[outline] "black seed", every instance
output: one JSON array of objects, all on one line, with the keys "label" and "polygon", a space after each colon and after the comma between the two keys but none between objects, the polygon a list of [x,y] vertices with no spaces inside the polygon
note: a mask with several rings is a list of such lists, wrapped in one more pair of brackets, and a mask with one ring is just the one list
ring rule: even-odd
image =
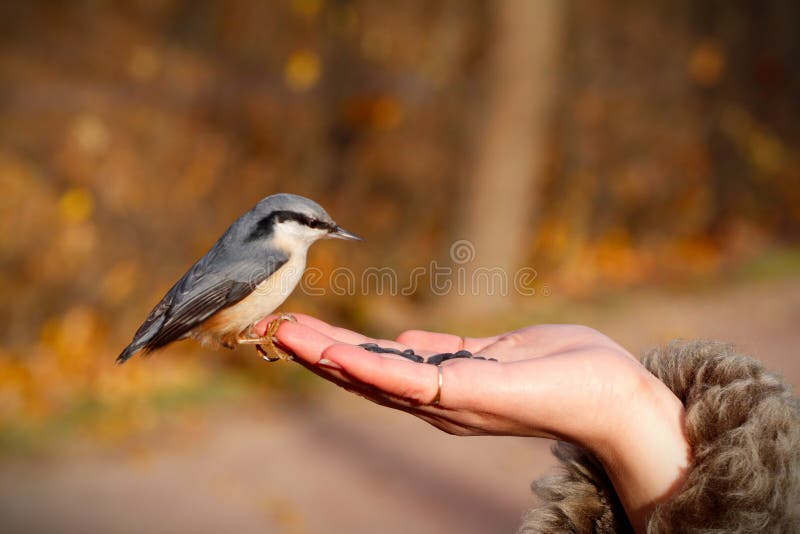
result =
[{"label": "black seed", "polygon": [[415,354],[413,349],[406,349],[402,351],[398,349],[382,347],[374,343],[366,343],[358,345],[362,348],[373,353],[398,355],[418,363],[424,362],[424,358]]},{"label": "black seed", "polygon": [[467,358],[472,357],[472,353],[470,351],[464,350],[460,350],[455,353],[454,352],[455,357],[463,358]]},{"label": "black seed", "polygon": [[437,365],[437,366],[441,364],[444,358],[443,359],[444,354],[435,354],[437,355],[433,355],[428,358],[426,363],[430,364]]},{"label": "black seed", "polygon": [[486,358],[482,356],[476,355],[472,357],[473,359],[482,360],[486,360]]},{"label": "black seed", "polygon": [[361,347],[371,352],[378,353],[386,353],[389,349],[384,348],[374,343],[366,343],[358,345]]},{"label": "black seed", "polygon": [[499,361],[495,358],[488,358],[488,361],[492,361],[496,362]]}]

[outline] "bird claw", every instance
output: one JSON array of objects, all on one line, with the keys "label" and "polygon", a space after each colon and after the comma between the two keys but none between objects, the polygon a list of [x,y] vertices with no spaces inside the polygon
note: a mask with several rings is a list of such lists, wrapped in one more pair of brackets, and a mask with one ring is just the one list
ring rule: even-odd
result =
[{"label": "bird claw", "polygon": [[285,360],[289,361],[294,359],[294,355],[287,352],[276,345],[275,335],[283,322],[297,322],[296,318],[290,314],[282,314],[268,323],[264,336],[253,339],[242,339],[238,342],[248,344],[254,344],[257,351],[263,359],[269,362],[275,362],[281,360]]},{"label": "bird claw", "polygon": [[[270,363],[278,361],[282,359],[290,360],[292,356],[276,346],[271,342],[267,340],[268,347],[266,350],[259,344],[255,345],[256,350],[261,356],[265,360]],[[270,353],[274,355],[275,356],[271,356]]]},{"label": "bird claw", "polygon": [[256,350],[261,354],[262,358],[269,362],[274,362],[282,359],[288,361],[294,359],[294,355],[287,352],[282,349],[275,344],[275,336],[280,326],[284,322],[297,322],[297,320],[292,314],[280,314],[277,318],[269,322],[264,337],[267,348],[266,351],[260,344],[256,344]]}]

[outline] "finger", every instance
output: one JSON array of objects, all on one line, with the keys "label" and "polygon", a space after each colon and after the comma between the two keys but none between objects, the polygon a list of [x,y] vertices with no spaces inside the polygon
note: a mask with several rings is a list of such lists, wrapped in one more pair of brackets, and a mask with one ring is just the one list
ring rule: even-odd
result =
[{"label": "finger", "polygon": [[388,393],[368,384],[353,379],[340,368],[332,369],[326,365],[312,365],[299,359],[295,361],[320,377],[330,381],[349,392],[369,400],[377,404],[409,413],[450,434],[459,435],[479,435],[491,433],[493,429],[487,426],[485,417],[466,412],[452,411],[442,406],[421,404]]},{"label": "finger", "polygon": [[254,325],[254,330],[256,334],[264,336],[269,323],[283,315],[290,315],[295,318],[298,323],[304,324],[321,332],[331,337],[336,337],[330,334],[341,330],[358,336],[359,334],[335,327],[321,320],[305,314],[297,313],[273,313],[258,322]]},{"label": "finger", "polygon": [[[373,354],[358,346],[340,342],[314,329],[299,323],[286,322],[281,324],[275,336],[280,343],[306,362],[316,365],[320,365],[320,361],[323,357],[323,352],[330,347],[338,345],[357,354]],[[396,354],[386,353],[379,356],[385,359],[403,361],[408,361],[408,359]]]},{"label": "finger", "polygon": [[402,359],[387,358],[371,353],[359,348],[342,345],[333,345],[324,350],[323,357],[334,362],[342,367],[343,371],[354,379],[370,385],[386,393],[421,404],[429,404],[434,398],[438,388],[438,371],[436,366],[415,363]]},{"label": "finger", "polygon": [[[322,377],[346,389],[351,390],[363,388],[365,384],[350,376],[338,363],[325,359],[325,352],[332,347],[337,347],[341,350],[349,351],[358,355],[373,356],[373,354],[360,347],[347,344],[342,344],[309,327],[296,323],[287,322],[282,324],[276,334],[278,341],[288,349],[295,353],[297,362]],[[409,361],[401,356],[392,354],[380,354],[380,358],[397,361]],[[370,385],[366,384],[371,389],[375,388]],[[381,392],[375,389],[375,393]]]},{"label": "finger", "polygon": [[[404,351],[408,347],[391,340],[375,339],[353,331],[344,328],[331,325],[321,320],[308,315],[299,314],[292,314],[297,320],[297,324],[301,324],[314,329],[330,338],[339,342],[355,345],[366,343],[376,343],[383,347],[399,349]],[[259,335],[264,335],[268,324],[272,320],[280,316],[278,314],[272,314],[255,325],[255,332]]]},{"label": "finger", "polygon": [[394,408],[404,409],[406,407],[393,404],[379,391],[373,387],[354,380],[342,371],[338,366],[334,368],[327,365],[314,365],[299,359],[295,359],[295,362],[320,377],[333,383],[349,392],[377,403]]},{"label": "finger", "polygon": [[294,352],[296,356],[309,363],[314,364],[318,364],[322,354],[327,348],[337,343],[337,341],[314,329],[303,324],[290,322],[282,322],[275,336],[282,345]]},{"label": "finger", "polygon": [[397,337],[398,342],[416,349],[429,351],[434,353],[451,352],[455,352],[459,350],[467,350],[474,353],[479,351],[498,340],[499,336],[494,336],[486,338],[471,338],[458,336],[451,334],[434,332],[419,330],[410,330],[404,332]]},{"label": "finger", "polygon": [[322,359],[315,365],[301,359],[295,358],[295,362],[320,377],[350,392],[385,406],[403,410],[406,410],[412,406],[408,401],[400,398],[391,396],[383,392],[372,386],[359,381],[348,375],[338,364]]},{"label": "finger", "polygon": [[295,357],[294,362],[320,377],[350,391],[352,391],[355,384],[337,367],[330,367],[326,365],[313,364]]},{"label": "finger", "polygon": [[[432,410],[434,407],[424,406],[420,406],[416,403],[412,404],[407,400],[383,392],[373,386],[355,380],[344,372],[337,364],[333,363],[322,365],[314,365],[300,359],[293,360],[308,370],[320,377],[329,381],[351,393],[367,399],[377,404],[411,413],[415,413],[421,409]],[[337,366],[332,368],[330,364]]]},{"label": "finger", "polygon": [[332,325],[326,322],[311,316],[303,314],[293,314],[299,323],[310,327],[322,333],[331,338],[344,343],[357,344],[373,341],[372,339],[362,334],[343,328]]}]

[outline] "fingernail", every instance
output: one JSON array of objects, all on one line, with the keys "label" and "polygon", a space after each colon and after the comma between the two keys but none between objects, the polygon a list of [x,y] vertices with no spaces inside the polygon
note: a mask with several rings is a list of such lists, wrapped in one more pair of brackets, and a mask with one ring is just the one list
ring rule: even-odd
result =
[{"label": "fingernail", "polygon": [[339,364],[326,358],[321,358],[318,362],[319,367],[320,366],[325,367],[336,370],[341,370],[342,368]]}]

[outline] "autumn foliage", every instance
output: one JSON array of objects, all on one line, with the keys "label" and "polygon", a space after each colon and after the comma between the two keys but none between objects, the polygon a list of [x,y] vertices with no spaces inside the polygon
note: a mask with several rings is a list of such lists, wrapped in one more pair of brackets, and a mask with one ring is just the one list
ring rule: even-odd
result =
[{"label": "autumn foliage", "polygon": [[[444,260],[453,239],[469,239],[460,206],[480,135],[493,73],[490,52],[499,32],[490,3],[475,0],[382,2],[367,0],[208,1],[158,0],[141,2],[5,2],[0,9],[0,287],[0,425],[64,415],[83,401],[127,405],[156,391],[205,383],[211,372],[191,345],[178,347],[155,368],[136,362],[117,369],[112,361],[152,305],[237,216],[265,195],[285,190],[317,199],[346,227],[368,238],[360,248],[321,247],[310,260],[326,274],[337,266],[388,266],[404,274],[435,259]],[[539,206],[526,222],[519,251],[553,292],[566,296],[719,273],[772,247],[795,244],[800,233],[800,76],[796,30],[800,7],[789,2],[607,2],[580,0],[563,9],[556,90],[548,107],[547,139],[530,149],[543,153],[535,191],[518,202]],[[369,295],[295,298],[294,307],[361,326],[389,319],[391,306],[417,314],[436,300],[424,288],[393,303]],[[503,207],[492,206],[478,217],[493,218]]]}]

